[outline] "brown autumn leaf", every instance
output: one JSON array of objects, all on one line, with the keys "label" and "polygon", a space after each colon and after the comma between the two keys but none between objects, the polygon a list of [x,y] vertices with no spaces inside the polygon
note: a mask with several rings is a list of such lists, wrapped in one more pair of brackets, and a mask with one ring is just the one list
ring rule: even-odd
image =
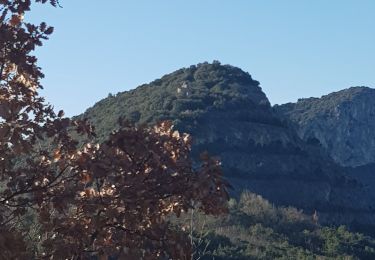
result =
[{"label": "brown autumn leaf", "polygon": [[24,16],[21,14],[14,14],[13,16],[12,14],[10,21],[9,20],[10,25],[14,26],[18,26],[23,20]]},{"label": "brown autumn leaf", "polygon": [[81,175],[81,182],[86,183],[84,184],[91,182],[92,180],[92,176],[86,172],[82,172]]},{"label": "brown autumn leaf", "polygon": [[54,162],[58,162],[61,158],[61,150],[59,149],[55,149],[54,153],[53,154],[53,160]]}]

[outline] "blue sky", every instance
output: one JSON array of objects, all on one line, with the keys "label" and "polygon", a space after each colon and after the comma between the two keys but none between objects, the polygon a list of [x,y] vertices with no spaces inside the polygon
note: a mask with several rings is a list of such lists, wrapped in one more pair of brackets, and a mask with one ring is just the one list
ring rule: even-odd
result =
[{"label": "blue sky", "polygon": [[375,88],[375,0],[283,0],[132,0],[93,1],[89,0],[60,0],[63,8],[53,8],[39,5],[25,18],[35,22],[46,21],[55,27],[55,32],[45,46],[38,50],[39,63],[47,77],[42,81],[46,89],[41,92],[56,109],[64,109],[69,117],[78,114],[109,94],[127,90],[151,81],[177,69],[201,62],[218,60],[225,64],[237,66],[250,73],[260,84],[272,104],[293,102],[302,97],[320,96],[330,92],[353,86],[365,85]]}]

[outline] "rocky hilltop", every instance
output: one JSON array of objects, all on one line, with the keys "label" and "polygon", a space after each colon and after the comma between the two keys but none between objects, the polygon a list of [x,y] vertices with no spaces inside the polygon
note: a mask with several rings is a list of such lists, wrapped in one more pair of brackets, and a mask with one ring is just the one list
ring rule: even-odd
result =
[{"label": "rocky hilltop", "polygon": [[290,103],[279,106],[275,106],[276,111],[286,117],[293,123],[298,134],[303,140],[310,142],[317,140],[328,152],[333,159],[340,165],[354,167],[361,166],[375,162],[375,89],[364,87],[353,87],[318,98],[299,99],[297,103]]},{"label": "rocky hilltop", "polygon": [[325,222],[346,223],[354,221],[367,224],[375,223],[374,200],[360,182],[348,177],[346,170],[334,162],[319,145],[313,142],[307,142],[299,136],[288,121],[282,120],[274,110],[257,82],[247,73],[238,68],[214,62],[213,64],[205,63],[178,70],[148,84],[143,85],[133,90],[111,95],[90,108],[81,116],[89,119],[96,127],[100,139],[118,127],[118,118],[125,118],[136,123],[151,124],[161,120],[172,120],[177,129],[192,134],[194,140],[193,153],[196,157],[204,150],[220,158],[226,176],[235,188],[233,195],[244,189],[260,194],[275,204],[296,206],[310,212],[317,210],[320,214],[320,219]]}]

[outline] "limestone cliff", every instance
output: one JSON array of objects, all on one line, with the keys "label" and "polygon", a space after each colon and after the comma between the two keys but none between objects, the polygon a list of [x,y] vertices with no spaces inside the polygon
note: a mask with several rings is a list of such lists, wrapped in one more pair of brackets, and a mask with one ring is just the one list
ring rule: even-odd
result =
[{"label": "limestone cliff", "polygon": [[364,165],[375,162],[375,89],[364,87],[353,87],[318,98],[301,99],[296,103],[291,103],[279,106],[275,106],[276,111],[291,120],[296,128],[299,135],[303,140],[308,141],[318,140],[336,162],[344,166],[349,166],[354,167]]}]

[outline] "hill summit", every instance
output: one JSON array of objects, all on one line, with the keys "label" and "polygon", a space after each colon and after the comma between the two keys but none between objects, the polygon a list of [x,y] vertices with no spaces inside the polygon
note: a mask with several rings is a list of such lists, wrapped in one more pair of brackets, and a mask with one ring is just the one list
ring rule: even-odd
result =
[{"label": "hill summit", "polygon": [[261,106],[269,108],[269,101],[259,86],[259,82],[252,79],[250,75],[244,72],[240,69],[229,65],[221,65],[218,61],[212,64],[206,63],[191,66],[187,68],[180,69],[148,84],[142,85],[135,89],[113,95],[97,103],[94,107],[90,108],[85,112],[84,116],[89,117],[96,126],[101,137],[103,137],[117,127],[117,118],[122,117],[137,123],[155,123],[161,120],[175,120],[179,128],[183,127],[178,121],[194,122],[197,119],[201,118],[204,114],[212,110],[223,109],[232,104],[241,104],[246,105]]}]

